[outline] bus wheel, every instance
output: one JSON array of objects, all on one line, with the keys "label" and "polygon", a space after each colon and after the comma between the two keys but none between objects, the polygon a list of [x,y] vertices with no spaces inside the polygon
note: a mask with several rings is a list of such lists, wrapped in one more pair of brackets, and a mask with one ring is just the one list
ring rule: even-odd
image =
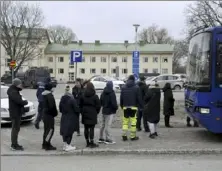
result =
[{"label": "bus wheel", "polygon": [[174,90],[181,90],[181,86],[177,85],[175,87],[174,85]]}]

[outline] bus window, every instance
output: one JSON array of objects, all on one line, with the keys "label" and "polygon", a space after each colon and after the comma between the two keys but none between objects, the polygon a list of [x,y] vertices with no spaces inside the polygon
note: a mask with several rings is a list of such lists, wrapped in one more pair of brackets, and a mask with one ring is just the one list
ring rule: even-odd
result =
[{"label": "bus window", "polygon": [[222,43],[220,43],[219,45],[218,43],[217,50],[217,55],[216,70],[217,70],[216,75],[217,85],[220,87],[222,87]]},{"label": "bus window", "polygon": [[210,62],[210,45],[211,33],[205,32],[203,33],[201,33],[193,37],[190,42],[189,49],[188,59],[187,70],[187,78],[188,84],[196,85],[200,85],[209,86],[210,84],[210,66],[209,68]]}]

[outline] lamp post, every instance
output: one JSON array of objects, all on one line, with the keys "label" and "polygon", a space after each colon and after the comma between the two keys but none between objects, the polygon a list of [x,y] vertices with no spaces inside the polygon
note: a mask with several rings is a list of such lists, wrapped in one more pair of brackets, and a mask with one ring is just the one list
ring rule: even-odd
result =
[{"label": "lamp post", "polygon": [[138,33],[138,29],[140,25],[138,24],[133,24],[133,25],[135,28],[135,51],[137,51],[137,45],[138,41],[137,43]]}]

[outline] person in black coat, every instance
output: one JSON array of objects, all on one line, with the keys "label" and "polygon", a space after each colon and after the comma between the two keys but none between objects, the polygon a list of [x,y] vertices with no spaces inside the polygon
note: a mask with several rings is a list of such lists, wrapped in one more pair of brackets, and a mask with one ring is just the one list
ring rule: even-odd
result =
[{"label": "person in black coat", "polygon": [[54,117],[58,116],[56,115],[58,114],[56,105],[54,95],[53,97],[52,91],[53,85],[50,83],[49,83],[45,85],[45,89],[43,93],[42,92],[43,98],[43,120],[44,126],[43,141],[42,148],[46,150],[56,150],[56,147],[52,146],[51,144],[51,140],[54,133],[54,126],[55,122]]},{"label": "person in black coat", "polygon": [[94,130],[95,126],[97,123],[97,115],[99,114],[101,106],[99,98],[95,91],[94,85],[90,82],[88,82],[84,91],[84,93],[80,100],[80,111],[82,115],[82,124],[84,124],[84,133],[87,145],[87,147],[93,148],[98,147],[98,145],[94,143]]},{"label": "person in black coat", "polygon": [[[143,117],[143,109],[139,109],[138,113],[137,114],[137,131],[141,131],[142,130],[141,127],[141,119],[143,118],[144,131],[147,132],[149,132],[149,128],[145,117]],[[141,94],[140,92],[143,101],[148,89],[148,87],[145,82],[145,77],[141,77],[137,84],[139,86],[140,90]]]},{"label": "person in black coat", "polygon": [[173,127],[170,124],[170,116],[173,116],[174,114],[174,103],[175,99],[173,97],[173,93],[171,88],[171,84],[170,83],[166,83],[163,89],[164,95],[163,113],[164,114],[165,126],[169,128]]},{"label": "person in black coat", "polygon": [[[80,81],[82,80],[78,79],[77,79],[76,83],[72,90],[72,94],[77,103],[78,107],[80,103],[80,99],[81,97],[83,92],[83,88]],[[78,121],[77,130],[77,136],[80,136],[80,125]],[[79,122],[80,113],[78,113],[78,120]]]},{"label": "person in black coat", "polygon": [[79,114],[79,107],[76,100],[75,100],[73,96],[70,92],[70,88],[69,85],[67,85],[65,91],[65,93],[61,98],[59,105],[59,109],[62,114],[62,115],[60,123],[60,134],[63,138],[64,145],[63,148],[64,151],[71,151],[76,149],[76,147],[72,146],[71,147],[72,136],[73,138],[73,133],[78,130],[79,122],[78,118]]},{"label": "person in black coat", "polygon": [[[116,143],[112,140],[112,136],[110,132],[110,128],[112,123],[114,114],[116,114],[116,112],[118,108],[117,102],[116,95],[113,89],[113,83],[112,81],[108,81],[105,88],[100,97],[101,106],[103,107],[102,110],[102,126],[100,130],[100,136],[99,143],[112,144]],[[105,132],[105,136],[106,138],[104,140],[104,130]]]},{"label": "person in black coat", "polygon": [[18,136],[20,129],[21,116],[22,116],[25,112],[24,106],[28,104],[28,102],[27,100],[23,100],[21,95],[20,92],[22,89],[22,82],[20,79],[16,78],[12,81],[12,84],[7,91],[9,102],[9,113],[11,120],[12,124],[11,137],[11,149],[14,150],[24,150],[24,148],[20,145],[18,143]]},{"label": "person in black coat", "polygon": [[149,126],[150,132],[150,138],[156,138],[154,137],[158,136],[156,128],[157,128],[157,124],[159,123],[160,119],[160,106],[161,94],[160,89],[158,85],[159,84],[155,84],[155,85],[153,88],[151,85],[147,93],[146,94],[144,101],[145,101],[144,112],[144,117],[145,115]]}]

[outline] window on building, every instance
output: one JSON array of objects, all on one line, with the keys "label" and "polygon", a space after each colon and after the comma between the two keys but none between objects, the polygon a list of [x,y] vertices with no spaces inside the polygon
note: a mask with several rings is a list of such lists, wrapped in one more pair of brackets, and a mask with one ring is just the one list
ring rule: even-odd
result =
[{"label": "window on building", "polygon": [[69,66],[69,68],[74,68],[74,63],[70,63]]},{"label": "window on building", "polygon": [[127,74],[128,72],[129,71],[125,68],[123,68],[122,71],[123,74]]},{"label": "window on building", "polygon": [[127,57],[122,57],[122,62],[127,62]]},{"label": "window on building", "polygon": [[96,57],[92,56],[90,58],[90,62],[96,62]]},{"label": "window on building", "polygon": [[80,68],[80,72],[81,74],[85,74],[85,68]]},{"label": "window on building", "polygon": [[101,57],[101,62],[104,63],[106,62],[106,57]]},{"label": "window on building", "polygon": [[153,63],[158,62],[158,57],[153,57],[153,62],[155,62]]},{"label": "window on building", "polygon": [[142,61],[147,63],[148,61],[148,57],[144,57],[143,59],[144,60]]},{"label": "window on building", "polygon": [[82,57],[82,62],[85,62],[85,57]]},{"label": "window on building", "polygon": [[58,62],[64,62],[64,57],[58,57]]},{"label": "window on building", "polygon": [[168,69],[166,68],[162,68],[162,74],[168,74]]},{"label": "window on building", "polygon": [[104,68],[102,68],[101,71],[102,74],[106,74],[106,69]]},{"label": "window on building", "polygon": [[156,68],[154,68],[153,71],[153,73],[158,73],[158,69]]},{"label": "window on building", "polygon": [[50,74],[53,74],[53,70],[54,69],[50,68],[49,69]]},{"label": "window on building", "polygon": [[70,72],[68,73],[69,77],[69,81],[74,81],[74,72]]},{"label": "window on building", "polygon": [[59,74],[63,74],[64,73],[64,69],[62,68],[58,68],[58,72]]},{"label": "window on building", "polygon": [[112,57],[112,62],[117,62],[117,57]]},{"label": "window on building", "polygon": [[143,73],[148,73],[148,69],[146,68],[144,68],[143,71]]},{"label": "window on building", "polygon": [[48,57],[48,62],[53,62],[53,57]]},{"label": "window on building", "polygon": [[162,59],[163,64],[164,63],[168,63],[168,59],[169,58],[165,57],[163,58]]},{"label": "window on building", "polygon": [[91,74],[96,74],[96,69],[95,68],[91,68],[90,71]]},{"label": "window on building", "polygon": [[112,69],[111,71],[113,75],[114,74],[116,73],[116,69]]}]

